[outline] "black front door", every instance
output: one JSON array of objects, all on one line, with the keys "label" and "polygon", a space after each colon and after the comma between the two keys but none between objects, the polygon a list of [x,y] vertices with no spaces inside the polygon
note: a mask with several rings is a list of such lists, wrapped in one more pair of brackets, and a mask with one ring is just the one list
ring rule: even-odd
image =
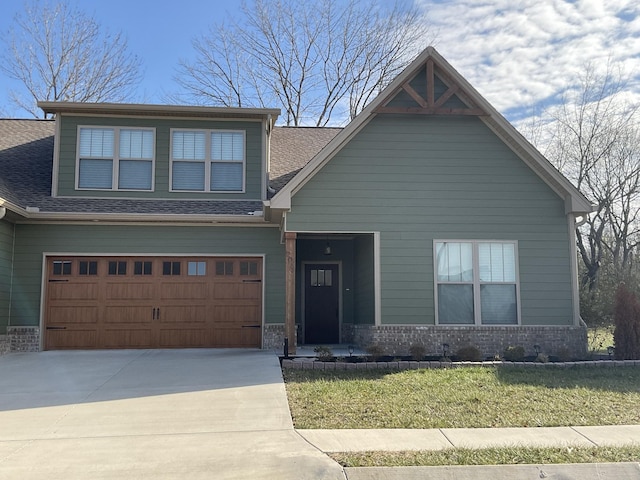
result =
[{"label": "black front door", "polygon": [[305,264],[305,344],[336,344],[340,342],[339,303],[339,268],[337,264]]}]

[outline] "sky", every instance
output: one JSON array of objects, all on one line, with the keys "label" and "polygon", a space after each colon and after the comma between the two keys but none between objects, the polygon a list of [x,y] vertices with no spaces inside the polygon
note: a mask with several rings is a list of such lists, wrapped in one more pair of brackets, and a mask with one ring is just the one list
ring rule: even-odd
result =
[{"label": "sky", "polygon": [[[591,62],[596,69],[604,69],[609,60],[629,77],[626,93],[630,100],[640,102],[640,0],[415,0],[430,27],[430,35],[437,50],[499,111],[514,123],[525,122],[529,116],[558,101],[564,91],[575,86],[587,63]],[[96,18],[102,26],[112,32],[121,31],[126,35],[130,51],[143,59],[144,81],[139,87],[135,101],[141,103],[165,103],[168,94],[178,91],[173,79],[180,59],[193,58],[192,39],[205,33],[211,25],[237,13],[241,0],[183,0],[178,4],[153,0],[68,0]],[[27,112],[21,112],[9,104],[8,91],[12,84],[0,72],[0,113],[10,117],[28,117]],[[0,19],[0,32],[4,35],[11,25],[14,14],[23,8],[23,0],[2,0]]]}]

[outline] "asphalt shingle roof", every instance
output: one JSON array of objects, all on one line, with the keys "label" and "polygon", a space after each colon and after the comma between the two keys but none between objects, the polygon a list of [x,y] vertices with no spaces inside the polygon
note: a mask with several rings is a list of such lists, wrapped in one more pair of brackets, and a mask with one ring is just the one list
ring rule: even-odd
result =
[{"label": "asphalt shingle roof", "polygon": [[[52,198],[51,191],[55,122],[50,120],[26,120],[0,119],[0,197],[21,207],[38,207],[40,212],[71,213],[162,214],[245,215],[262,210],[262,201],[177,200],[166,200],[150,199],[146,200],[87,198]],[[273,132],[271,146],[271,187],[278,191],[342,129],[335,128],[293,127],[276,127]]]},{"label": "asphalt shingle roof", "polygon": [[343,129],[341,128],[317,127],[275,127],[272,133],[271,142],[271,161],[270,186],[277,191],[283,187],[326,145]]}]

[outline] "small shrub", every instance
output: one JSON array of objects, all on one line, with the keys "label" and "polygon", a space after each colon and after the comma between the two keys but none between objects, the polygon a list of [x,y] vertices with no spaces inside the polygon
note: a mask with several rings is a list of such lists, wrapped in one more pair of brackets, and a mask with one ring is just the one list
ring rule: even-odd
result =
[{"label": "small shrub", "polygon": [[414,344],[410,346],[409,351],[413,360],[415,361],[419,361],[423,360],[426,354],[426,347],[422,344]]},{"label": "small shrub", "polygon": [[381,345],[377,344],[372,344],[368,346],[367,346],[365,350],[368,354],[371,357],[372,361],[378,361],[385,354],[384,349]]},{"label": "small shrub", "polygon": [[615,358],[618,360],[625,360],[640,359],[640,303],[635,295],[622,283],[618,289],[616,296],[614,319],[615,319],[614,341],[615,349]]},{"label": "small shrub", "polygon": [[470,345],[461,347],[457,352],[456,356],[459,361],[467,361],[478,362],[484,360],[481,351],[477,347]]},{"label": "small shrub", "polygon": [[505,349],[503,353],[503,357],[505,361],[514,362],[520,362],[524,361],[525,353],[524,347],[520,346],[510,346]]},{"label": "small shrub", "polygon": [[332,360],[334,356],[333,352],[331,348],[327,346],[317,346],[314,348],[314,352],[319,360],[324,361],[328,361]]},{"label": "small shrub", "polygon": [[548,363],[549,361],[549,357],[548,355],[543,353],[539,353],[536,358],[535,361],[539,363]]}]

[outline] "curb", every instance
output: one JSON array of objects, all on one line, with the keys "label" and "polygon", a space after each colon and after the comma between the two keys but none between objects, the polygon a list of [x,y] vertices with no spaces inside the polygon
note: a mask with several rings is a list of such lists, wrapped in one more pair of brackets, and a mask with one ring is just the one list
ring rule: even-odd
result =
[{"label": "curb", "polygon": [[311,358],[302,358],[298,359],[282,359],[281,363],[282,369],[305,370],[399,370],[453,368],[474,367],[494,368],[499,367],[538,368],[552,368],[561,369],[581,367],[599,368],[640,367],[640,360],[608,360],[542,363],[538,362],[516,362],[496,361],[474,362],[406,361],[378,362],[361,362],[357,363],[347,362],[326,362]]}]

